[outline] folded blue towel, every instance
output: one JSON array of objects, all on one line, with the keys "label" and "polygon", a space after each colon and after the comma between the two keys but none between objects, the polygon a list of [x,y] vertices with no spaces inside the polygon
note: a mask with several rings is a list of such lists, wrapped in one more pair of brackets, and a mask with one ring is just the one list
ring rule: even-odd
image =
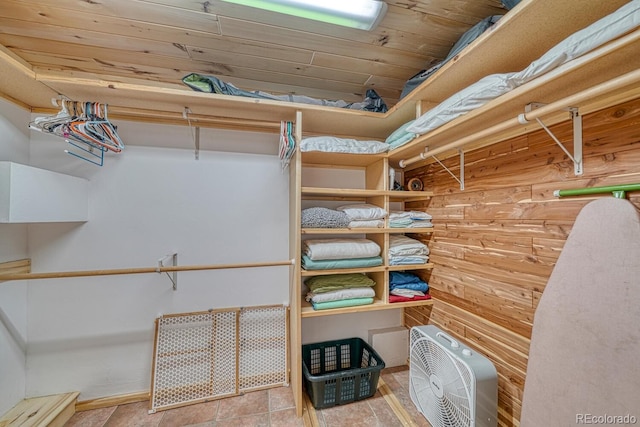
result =
[{"label": "folded blue towel", "polygon": [[409,283],[423,283],[422,279],[413,273],[403,272],[392,271],[390,274],[390,285],[401,285]]},{"label": "folded blue towel", "polygon": [[403,289],[407,289],[415,291],[418,291],[426,293],[427,292],[429,288],[428,284],[424,282],[419,282],[421,283],[409,283],[401,285],[390,285],[390,290]]}]

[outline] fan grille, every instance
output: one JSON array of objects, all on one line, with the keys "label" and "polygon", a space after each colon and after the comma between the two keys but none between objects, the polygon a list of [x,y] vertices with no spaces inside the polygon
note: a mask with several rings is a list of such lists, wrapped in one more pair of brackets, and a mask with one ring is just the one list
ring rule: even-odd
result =
[{"label": "fan grille", "polygon": [[410,388],[412,401],[434,427],[469,427],[473,426],[474,415],[471,406],[471,399],[473,388],[472,374],[466,366],[458,361],[437,343],[429,339],[424,338],[419,332],[411,330],[411,339]]}]

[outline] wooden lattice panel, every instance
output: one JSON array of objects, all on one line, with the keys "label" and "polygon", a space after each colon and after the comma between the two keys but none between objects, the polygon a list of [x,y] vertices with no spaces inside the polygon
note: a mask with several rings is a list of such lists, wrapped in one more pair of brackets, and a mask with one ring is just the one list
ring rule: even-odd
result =
[{"label": "wooden lattice panel", "polygon": [[287,348],[286,312],[285,307],[275,306],[240,311],[240,336],[241,340],[240,365],[240,390],[245,391],[251,389],[262,388],[287,383],[286,374],[287,370],[286,361],[286,353],[282,350]]},{"label": "wooden lattice panel", "polygon": [[167,315],[157,318],[150,405],[150,412],[236,395],[246,390],[278,386],[287,383],[287,367],[286,362],[287,346],[286,309],[283,305],[220,310],[205,312]]}]

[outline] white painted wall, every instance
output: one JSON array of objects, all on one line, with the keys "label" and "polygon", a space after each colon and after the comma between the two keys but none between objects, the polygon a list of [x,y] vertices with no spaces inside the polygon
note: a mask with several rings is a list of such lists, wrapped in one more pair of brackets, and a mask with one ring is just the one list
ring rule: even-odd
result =
[{"label": "white painted wall", "polygon": [[[86,177],[90,180],[89,199],[89,221],[83,224],[33,224],[29,226],[29,245],[33,272],[154,267],[162,256],[177,251],[179,265],[193,265],[277,261],[288,260],[288,175],[282,173],[277,155],[278,135],[202,130],[200,159],[196,161],[187,127],[119,123],[119,132],[127,146],[121,155],[108,155],[102,168],[84,162],[64,153],[65,142],[34,131],[31,150],[32,165]],[[161,314],[199,311],[216,308],[288,303],[289,267],[187,272],[178,273],[178,291],[173,291],[169,278],[161,273],[31,281],[29,292],[29,332],[26,395],[35,396],[70,390],[81,390],[80,400],[148,390],[150,385],[154,319]],[[210,145],[223,142],[228,146],[259,144],[268,148],[272,155],[244,154],[203,150]],[[148,147],[160,141],[168,141],[168,145],[184,145],[185,149]]]},{"label": "white painted wall", "polygon": [[[0,283],[0,414],[4,413],[25,397],[26,374],[27,307],[27,283],[12,282]],[[0,160],[28,163],[29,147],[28,123],[30,116],[28,112],[0,98]],[[27,226],[23,224],[0,224],[0,263],[28,258],[27,241]]]},{"label": "white painted wall", "polygon": [[364,341],[368,341],[368,331],[370,330],[386,328],[394,326],[400,326],[402,323],[402,312],[399,308],[379,311],[308,318],[302,319],[302,338],[303,344],[314,343],[356,337],[362,338]]}]

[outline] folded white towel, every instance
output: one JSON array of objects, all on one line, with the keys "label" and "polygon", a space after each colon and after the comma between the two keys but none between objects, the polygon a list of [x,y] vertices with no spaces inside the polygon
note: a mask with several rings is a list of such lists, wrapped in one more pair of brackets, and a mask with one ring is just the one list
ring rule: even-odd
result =
[{"label": "folded white towel", "polygon": [[389,218],[391,219],[395,219],[410,218],[411,216],[410,212],[400,211],[392,211],[391,213],[390,211]]},{"label": "folded white towel", "polygon": [[303,251],[311,260],[329,260],[342,259],[365,258],[374,257],[380,255],[381,249],[378,244],[370,240],[362,238],[360,239],[352,238],[334,239],[311,239],[303,241]]},{"label": "folded white towel", "polygon": [[391,289],[390,294],[398,296],[408,297],[410,298],[416,296],[425,296],[424,292],[408,289],[398,288],[396,289],[392,290]]},{"label": "folded white towel", "polygon": [[338,211],[342,211],[346,213],[351,220],[361,220],[384,219],[387,215],[387,211],[381,207],[364,203],[366,204],[354,204],[341,206],[337,208]]},{"label": "folded white towel", "polygon": [[336,301],[345,299],[358,298],[368,298],[375,297],[375,290],[371,287],[362,287],[358,288],[349,288],[326,292],[316,294],[312,292],[307,293],[305,299],[310,302],[312,300],[317,303],[322,302]]},{"label": "folded white towel", "polygon": [[423,243],[415,239],[410,238],[404,235],[390,235],[389,240],[390,244],[389,251],[390,256],[424,255],[429,255],[429,248]]},{"label": "folded white towel", "polygon": [[409,212],[411,219],[416,220],[431,220],[432,216],[429,214],[425,212],[419,211],[411,211]]},{"label": "folded white towel", "polygon": [[376,219],[378,220],[362,220],[350,221],[349,225],[347,226],[350,228],[383,228],[384,226],[384,220],[380,219]]}]

